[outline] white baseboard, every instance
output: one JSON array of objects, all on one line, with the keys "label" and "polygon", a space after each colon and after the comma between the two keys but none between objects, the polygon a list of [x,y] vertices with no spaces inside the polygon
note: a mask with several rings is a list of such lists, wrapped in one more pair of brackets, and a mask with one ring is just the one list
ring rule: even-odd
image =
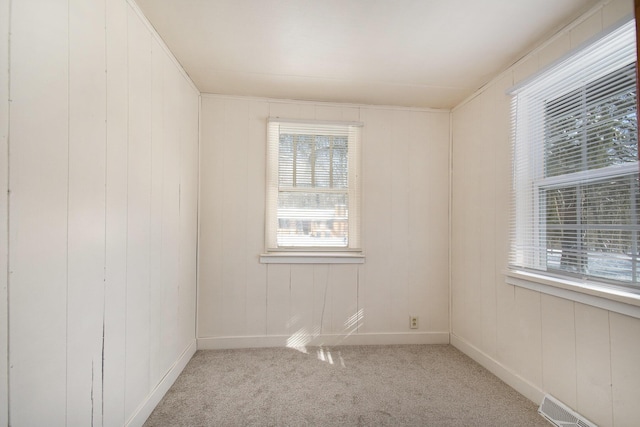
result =
[{"label": "white baseboard", "polygon": [[451,344],[474,360],[499,378],[508,385],[536,404],[539,405],[543,398],[545,393],[536,386],[520,376],[467,341],[451,332]]},{"label": "white baseboard", "polygon": [[251,336],[223,337],[199,338],[197,344],[199,350],[233,349],[242,348],[289,347],[318,346],[361,345],[391,345],[414,344],[449,344],[449,332],[426,332],[424,333],[366,333],[345,335],[341,334],[305,335]]},{"label": "white baseboard", "polygon": [[125,424],[128,427],[141,427],[164,396],[183,370],[196,351],[196,341],[193,340],[163,378]]}]

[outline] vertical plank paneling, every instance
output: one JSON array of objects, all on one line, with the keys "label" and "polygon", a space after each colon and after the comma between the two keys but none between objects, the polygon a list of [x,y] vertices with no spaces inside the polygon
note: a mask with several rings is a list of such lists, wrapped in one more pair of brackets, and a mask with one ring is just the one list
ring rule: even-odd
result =
[{"label": "vertical plank paneling", "polygon": [[457,264],[452,267],[452,276],[458,276],[457,282],[461,287],[455,295],[459,306],[455,319],[460,325],[462,336],[477,346],[481,345],[481,327],[482,323],[481,312],[481,283],[478,279],[478,273],[481,269],[480,210],[476,208],[481,204],[481,181],[482,163],[484,156],[489,155],[474,136],[481,131],[481,107],[474,105],[466,105],[464,135],[469,139],[464,146],[456,146],[454,141],[453,167],[454,183],[457,187],[457,193],[452,210],[455,217],[452,229],[456,236],[459,250],[454,259]]},{"label": "vertical plank paneling", "polygon": [[[162,302],[165,292],[163,280],[164,271],[163,264],[164,244],[162,230],[164,216],[163,203],[165,140],[166,132],[163,119],[163,106],[168,100],[164,89],[164,52],[156,40],[152,40],[151,47],[151,72],[150,76],[151,86],[151,182],[150,204],[149,287],[149,332],[150,358],[149,362],[150,378],[152,384],[157,383],[164,375],[162,363],[163,353],[170,349],[160,341],[166,336],[163,329],[162,314]],[[168,246],[172,243],[166,242]]]},{"label": "vertical plank paneling", "polygon": [[180,242],[179,267],[180,277],[178,283],[179,297],[178,310],[180,345],[175,357],[180,355],[193,341],[195,337],[196,321],[196,287],[198,215],[197,213],[198,199],[199,113],[199,96],[183,76],[173,79],[178,85],[181,99],[180,127],[180,161],[179,165],[180,171],[179,201],[180,225],[179,234]]},{"label": "vertical plank paneling", "polygon": [[408,149],[408,166],[409,176],[408,189],[411,196],[409,201],[408,214],[408,220],[410,232],[407,238],[407,263],[408,267],[407,280],[409,294],[407,315],[419,316],[419,327],[424,330],[430,328],[434,320],[430,305],[429,294],[435,294],[436,286],[427,286],[431,283],[436,284],[428,272],[434,272],[438,270],[425,268],[425,263],[431,264],[431,256],[439,250],[436,246],[442,243],[431,231],[434,219],[430,216],[429,207],[432,203],[433,186],[428,184],[433,182],[430,177],[433,166],[437,167],[438,162],[429,155],[437,142],[434,138],[430,137],[432,124],[430,115],[422,112],[412,112],[410,116],[411,140]]},{"label": "vertical plank paneling", "polygon": [[569,51],[571,47],[571,39],[569,34],[566,33],[556,38],[543,49],[539,54],[538,61],[539,59],[539,65],[541,68],[546,66],[552,63],[556,60],[561,57]]},{"label": "vertical plank paneling", "polygon": [[361,119],[365,123],[363,133],[364,148],[363,153],[363,190],[365,194],[363,202],[363,233],[367,254],[367,260],[364,266],[364,275],[360,284],[360,307],[363,311],[363,320],[360,332],[388,332],[392,330],[388,321],[389,303],[393,293],[392,283],[394,283],[388,249],[392,240],[392,212],[391,208],[392,168],[388,167],[389,157],[388,147],[392,145],[392,136],[393,111],[366,108],[361,111]]},{"label": "vertical plank paneling", "polygon": [[527,57],[516,64],[514,66],[506,75],[510,77],[511,81],[508,87],[512,85],[520,82],[526,79],[533,74],[539,70],[539,58],[537,53],[532,53]]},{"label": "vertical plank paneling", "polygon": [[332,306],[332,295],[334,290],[331,284],[331,273],[332,265],[328,264],[318,264],[313,266],[313,294],[312,298],[313,304],[312,318],[311,325],[312,323],[311,331],[316,334],[329,333],[331,328]]},{"label": "vertical plank paneling", "polygon": [[247,206],[250,206],[247,213],[246,233],[246,329],[245,334],[254,336],[266,334],[266,291],[267,269],[266,265],[257,262],[257,256],[264,251],[264,230],[266,158],[266,123],[269,107],[267,102],[254,101],[249,104],[249,131],[246,156],[248,161],[247,192]]},{"label": "vertical plank paneling", "polygon": [[355,121],[357,122],[361,120],[360,116],[360,112],[361,108],[359,107],[343,107],[341,108],[342,114],[342,120],[347,121]]},{"label": "vertical plank paneling", "polygon": [[179,329],[178,310],[180,276],[179,272],[180,252],[180,199],[180,166],[178,161],[180,157],[179,124],[180,120],[177,82],[180,77],[164,53],[156,52],[162,58],[158,65],[161,67],[163,99],[161,115],[164,140],[162,164],[162,213],[161,230],[162,250],[160,264],[156,268],[162,273],[158,285],[160,290],[158,311],[160,325],[159,348],[164,350],[159,352],[160,358],[158,365],[159,373],[164,374],[179,355]]},{"label": "vertical plank paneling", "polygon": [[[423,324],[424,329],[431,331],[449,331],[449,199],[450,195],[449,180],[449,114],[445,113],[429,114],[428,127],[417,135],[427,135],[428,155],[427,179],[422,183],[427,183],[424,188],[415,190],[428,194],[427,216],[423,220],[428,228],[427,248],[417,252],[422,258],[413,258],[412,262],[427,279],[422,285],[427,290],[427,300],[423,303],[427,311],[427,322]],[[417,178],[411,180],[418,183]]]},{"label": "vertical plank paneling", "polygon": [[408,312],[410,290],[409,285],[409,247],[407,243],[409,239],[410,200],[413,196],[410,192],[410,178],[409,174],[410,154],[410,148],[415,129],[411,128],[411,116],[404,111],[395,110],[392,117],[393,136],[386,142],[387,148],[387,156],[390,160],[391,173],[390,203],[391,225],[390,254],[391,270],[393,274],[393,287],[391,291],[391,282],[384,285],[389,288],[387,292],[391,309],[386,320],[393,331],[408,331],[408,316],[414,314]]},{"label": "vertical plank paneling", "polygon": [[122,426],[125,422],[125,407],[124,403],[125,377],[126,318],[123,314],[126,310],[127,252],[127,216],[128,144],[127,39],[127,3],[123,0],[111,0],[106,2],[106,57],[107,67],[106,82],[107,130],[106,173],[106,232],[104,324],[104,391],[103,396],[104,418],[104,427]]},{"label": "vertical plank paneling", "polygon": [[542,358],[543,386],[546,391],[572,408],[576,408],[576,354],[574,302],[547,295],[541,295]]},{"label": "vertical plank paneling", "polygon": [[611,25],[615,24],[628,15],[633,12],[633,3],[628,0],[613,0],[604,5],[602,11],[603,23],[603,27],[606,28]]},{"label": "vertical plank paneling", "polygon": [[224,335],[222,309],[224,302],[222,296],[222,245],[220,237],[222,233],[222,203],[220,203],[223,186],[223,167],[224,159],[222,155],[224,144],[224,100],[207,97],[202,98],[202,139],[200,160],[201,168],[200,211],[199,270],[198,325],[198,337],[220,336]]},{"label": "vertical plank paneling", "polygon": [[[409,333],[408,314],[424,315],[427,319],[420,331],[446,332],[448,325],[448,230],[435,221],[448,222],[448,187],[447,183],[449,122],[447,113],[416,112],[390,108],[355,107],[297,102],[264,101],[207,96],[203,100],[203,119],[201,194],[199,336],[205,338],[266,335],[271,336],[328,333],[352,333],[361,325],[359,332],[382,333]],[[364,181],[363,234],[367,260],[363,266],[294,264],[290,265],[260,264],[257,256],[264,248],[264,219],[265,129],[267,117],[303,119],[364,121],[363,172]],[[430,235],[427,240],[416,230],[421,230]]]},{"label": "vertical plank paneling", "polygon": [[637,358],[640,353],[640,320],[615,313],[610,313],[611,329],[611,363],[613,406],[613,419],[616,426],[632,426],[640,420],[640,406],[636,398],[640,395],[640,365]]},{"label": "vertical plank paneling", "polygon": [[[515,370],[516,358],[516,346],[514,345],[517,334],[516,327],[515,286],[506,284],[498,284],[496,291],[497,312],[496,315],[497,321],[496,344],[496,359],[508,366],[512,366]],[[461,308],[452,306],[453,314]]]},{"label": "vertical plank paneling", "polygon": [[[11,94],[10,129],[11,133],[10,202],[9,262],[11,291],[9,297],[10,315],[10,334],[9,353],[11,394],[10,411],[12,425],[38,425],[59,426],[66,425],[67,279],[68,118],[68,5],[67,0],[11,2]],[[34,343],[40,348],[47,351],[34,351]],[[42,319],[47,319],[43,329]]]},{"label": "vertical plank paneling", "polygon": [[[10,55],[11,87],[0,87],[0,163],[9,174],[0,178],[0,188],[11,189],[10,211],[0,212],[0,223],[11,225],[0,258],[10,257],[11,314],[8,346],[6,330],[0,331],[0,358],[10,361],[9,384],[12,392],[8,409],[6,368],[0,376],[0,424],[25,425],[91,425],[122,426],[146,403],[166,373],[194,339],[197,218],[198,95],[158,41],[152,45],[154,34],[132,4],[124,0],[17,2],[0,1],[2,13],[0,56]],[[165,154],[165,122],[175,123],[175,145],[168,161]],[[165,78],[177,89],[175,111],[166,112]],[[0,318],[7,315],[7,282],[0,282]],[[164,286],[181,291],[182,301],[167,293]],[[9,128],[11,132],[11,164],[6,155]],[[180,205],[184,211],[184,228],[179,228]],[[187,149],[182,154],[177,147],[181,136]],[[181,284],[176,273],[180,265],[185,268]],[[6,36],[11,26],[11,47]],[[8,77],[6,66],[0,76]]]},{"label": "vertical plank paneling", "polygon": [[267,335],[287,335],[289,331],[290,318],[291,282],[291,267],[287,264],[271,264],[267,266],[267,320]]},{"label": "vertical plank paneling", "polygon": [[151,41],[150,35],[134,11],[129,7],[128,23],[129,134],[128,171],[127,293],[126,314],[127,321],[126,364],[126,388],[125,401],[127,418],[131,416],[150,390],[149,377],[149,282],[150,260],[151,148]]},{"label": "vertical plank paneling", "polygon": [[289,335],[306,335],[316,333],[313,323],[314,301],[314,266],[306,264],[295,264],[291,266],[291,277],[290,288],[291,290],[289,328]]},{"label": "vertical plank paneling", "polygon": [[331,265],[328,272],[329,288],[329,294],[331,305],[331,310],[330,329],[325,333],[342,334],[352,334],[357,332],[358,321],[358,265]]},{"label": "vertical plank paneling", "polygon": [[[1,67],[0,74],[0,172],[0,199],[0,425],[8,425],[9,404],[8,387],[8,334],[9,330],[8,319],[8,207],[8,176],[9,172],[8,145],[9,119],[9,67]],[[0,0],[0,58],[9,58],[9,37],[10,5],[9,0]]]},{"label": "vertical plank paneling", "polygon": [[[495,215],[493,228],[495,235],[495,253],[494,270],[496,279],[493,292],[495,309],[494,318],[495,324],[492,326],[485,315],[485,327],[490,327],[490,330],[483,331],[483,340],[488,346],[485,351],[495,357],[498,352],[498,333],[501,323],[498,318],[500,310],[498,302],[498,294],[505,286],[500,279],[507,266],[509,250],[509,227],[505,226],[510,220],[509,208],[511,200],[511,156],[510,123],[503,119],[510,116],[510,98],[506,94],[506,89],[512,85],[512,75],[506,74],[496,85],[494,102],[495,102],[493,126],[496,132],[494,138],[496,144],[495,155],[496,159],[495,186]],[[494,349],[490,346],[495,341]],[[488,336],[493,335],[493,339]]]},{"label": "vertical plank paneling", "polygon": [[576,364],[577,378],[577,411],[598,425],[613,425],[612,410],[611,367],[611,355],[609,313],[605,310],[581,304],[575,303]]},{"label": "vertical plank paneling", "polygon": [[303,103],[285,102],[269,102],[269,117],[273,117],[295,119],[306,119],[313,120],[316,116],[316,110],[315,105]]},{"label": "vertical plank paneling", "polygon": [[516,336],[511,344],[515,344],[516,350],[516,358],[517,362],[515,366],[517,371],[531,382],[539,387],[542,385],[542,365],[541,310],[540,293],[517,287],[515,290],[515,306],[517,323],[516,328]]},{"label": "vertical plank paneling", "polygon": [[451,278],[452,282],[451,299],[453,310],[451,317],[451,331],[459,336],[470,339],[471,335],[471,324],[480,320],[470,316],[477,307],[475,299],[469,295],[473,290],[474,285],[478,283],[475,276],[477,271],[478,255],[475,251],[475,235],[478,229],[478,215],[471,198],[473,193],[478,193],[477,183],[478,179],[473,174],[475,160],[473,151],[474,133],[474,105],[467,104],[455,112],[456,125],[453,131],[453,145],[452,149],[453,163],[451,180],[452,180],[451,244],[453,248],[451,258]]},{"label": "vertical plank paneling", "polygon": [[233,336],[245,335],[246,326],[246,268],[247,246],[246,229],[248,210],[247,192],[248,166],[246,154],[249,134],[248,125],[249,101],[239,100],[227,100],[225,104],[225,112],[223,158],[223,191],[221,200],[222,206],[222,245],[224,249],[222,253],[222,281],[224,302],[221,308],[226,325],[225,329],[227,334]]},{"label": "vertical plank paneling", "polygon": [[[495,187],[496,171],[496,157],[492,150],[482,150],[482,144],[478,143],[480,157],[475,162],[481,165],[479,176],[473,177],[480,181],[480,189],[482,196],[479,201],[478,208],[475,212],[479,217],[479,278],[480,284],[479,291],[480,311],[477,326],[474,331],[474,343],[491,352],[495,352],[495,334],[491,333],[495,320],[495,286],[496,280],[495,261],[495,205],[496,191]],[[481,140],[496,140],[495,132],[497,128],[494,123],[493,109],[483,109],[477,112],[477,117],[481,124]],[[493,88],[488,91],[487,96],[494,98]]]},{"label": "vertical plank paneling", "polygon": [[106,121],[104,3],[73,0],[69,2],[69,142],[68,245],[67,328],[67,421],[68,425],[89,425],[102,419],[102,355],[105,237],[105,203]]},{"label": "vertical plank paneling", "polygon": [[[453,168],[451,196],[452,204],[452,257],[451,274],[452,332],[508,370],[514,371],[527,382],[542,391],[551,393],[599,425],[623,425],[637,423],[637,404],[632,404],[625,398],[638,395],[631,358],[638,352],[631,344],[635,320],[627,324],[624,317],[599,309],[507,285],[502,277],[509,255],[509,210],[511,185],[510,97],[504,93],[510,86],[527,78],[600,30],[613,24],[631,11],[631,3],[627,0],[613,0],[591,15],[580,18],[569,34],[557,37],[538,52],[529,55],[500,78],[478,92],[471,100],[455,108],[452,114]],[[616,396],[616,384],[619,380],[622,387]]]},{"label": "vertical plank paneling", "polygon": [[332,121],[343,121],[343,108],[338,106],[322,105],[316,105],[315,108],[315,120]]},{"label": "vertical plank paneling", "polygon": [[595,36],[602,31],[602,10],[600,10],[583,21],[570,31],[570,38],[571,48],[573,49],[577,48],[584,43]]}]

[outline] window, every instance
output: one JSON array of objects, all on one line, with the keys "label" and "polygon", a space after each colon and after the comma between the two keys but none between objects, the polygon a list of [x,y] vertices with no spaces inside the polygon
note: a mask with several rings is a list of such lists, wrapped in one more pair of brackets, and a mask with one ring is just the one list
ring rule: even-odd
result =
[{"label": "window", "polygon": [[361,125],[357,123],[304,122],[270,119],[268,125],[267,196],[266,217],[266,251],[360,251],[360,143]]},{"label": "window", "polygon": [[636,99],[636,59],[634,21],[631,21],[563,60],[513,90],[514,162],[513,234],[510,263],[512,267],[550,275],[640,291],[639,251],[640,243],[640,207]]}]

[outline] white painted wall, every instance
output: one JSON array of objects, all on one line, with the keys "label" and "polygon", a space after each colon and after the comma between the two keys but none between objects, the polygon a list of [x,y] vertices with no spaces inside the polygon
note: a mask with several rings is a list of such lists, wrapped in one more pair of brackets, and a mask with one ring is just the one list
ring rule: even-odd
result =
[{"label": "white painted wall", "polygon": [[[0,363],[0,424],[17,426],[103,425],[107,426],[140,425],[195,350],[195,326],[199,94],[134,5],[125,0],[27,0],[10,2],[2,0],[2,57],[7,57],[8,23],[11,29],[8,95],[4,84],[8,77],[3,73],[0,95],[0,151],[2,206],[0,316],[7,317],[6,261],[6,224],[9,217],[8,329],[2,321],[0,356],[4,363],[8,345],[10,397],[7,411],[6,366]],[[9,207],[5,210],[7,186],[10,190]],[[7,162],[7,128],[10,156]]]},{"label": "white painted wall", "polygon": [[506,284],[503,272],[506,268],[508,249],[508,216],[510,169],[510,99],[504,91],[633,11],[633,2],[629,0],[615,0],[603,3],[511,68],[473,98],[453,110],[452,247],[452,342],[539,404],[543,393],[550,393],[600,426],[637,426],[640,419],[640,363],[640,320],[579,303]]},{"label": "white painted wall", "polygon": [[[202,104],[199,272],[198,343],[201,348],[297,344],[312,342],[316,344],[359,343],[448,342],[448,270],[449,112],[224,97],[203,95]],[[367,263],[360,265],[259,264],[258,257],[264,250],[264,234],[266,121],[269,116],[299,119],[360,121],[364,123],[363,144],[363,242]],[[420,316],[420,329],[409,330],[409,315]]]},{"label": "white painted wall", "polygon": [[[2,66],[0,70],[0,426],[8,426],[8,295],[7,291],[8,245],[8,210],[7,206],[8,196],[8,153],[9,109],[9,90],[8,67]],[[9,0],[0,0],[0,63],[7,63],[9,55],[9,11],[10,7]]]}]

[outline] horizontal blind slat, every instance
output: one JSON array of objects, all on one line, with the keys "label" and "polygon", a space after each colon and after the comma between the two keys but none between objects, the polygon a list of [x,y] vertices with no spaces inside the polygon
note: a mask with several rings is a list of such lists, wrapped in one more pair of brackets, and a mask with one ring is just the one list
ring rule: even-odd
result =
[{"label": "horizontal blind slat", "polygon": [[639,290],[640,200],[638,176],[637,124],[635,74],[635,34],[633,22],[629,22],[517,90],[512,105],[514,182],[511,209],[511,242],[510,264],[521,268],[548,271],[611,282]]},{"label": "horizontal blind slat", "polygon": [[[333,248],[360,249],[359,193],[355,185],[359,180],[359,158],[352,158],[351,153],[359,151],[361,123],[349,122],[307,122],[294,120],[268,119],[268,145],[269,161],[267,209],[267,250],[281,248]],[[356,180],[352,184],[352,175]]]}]

